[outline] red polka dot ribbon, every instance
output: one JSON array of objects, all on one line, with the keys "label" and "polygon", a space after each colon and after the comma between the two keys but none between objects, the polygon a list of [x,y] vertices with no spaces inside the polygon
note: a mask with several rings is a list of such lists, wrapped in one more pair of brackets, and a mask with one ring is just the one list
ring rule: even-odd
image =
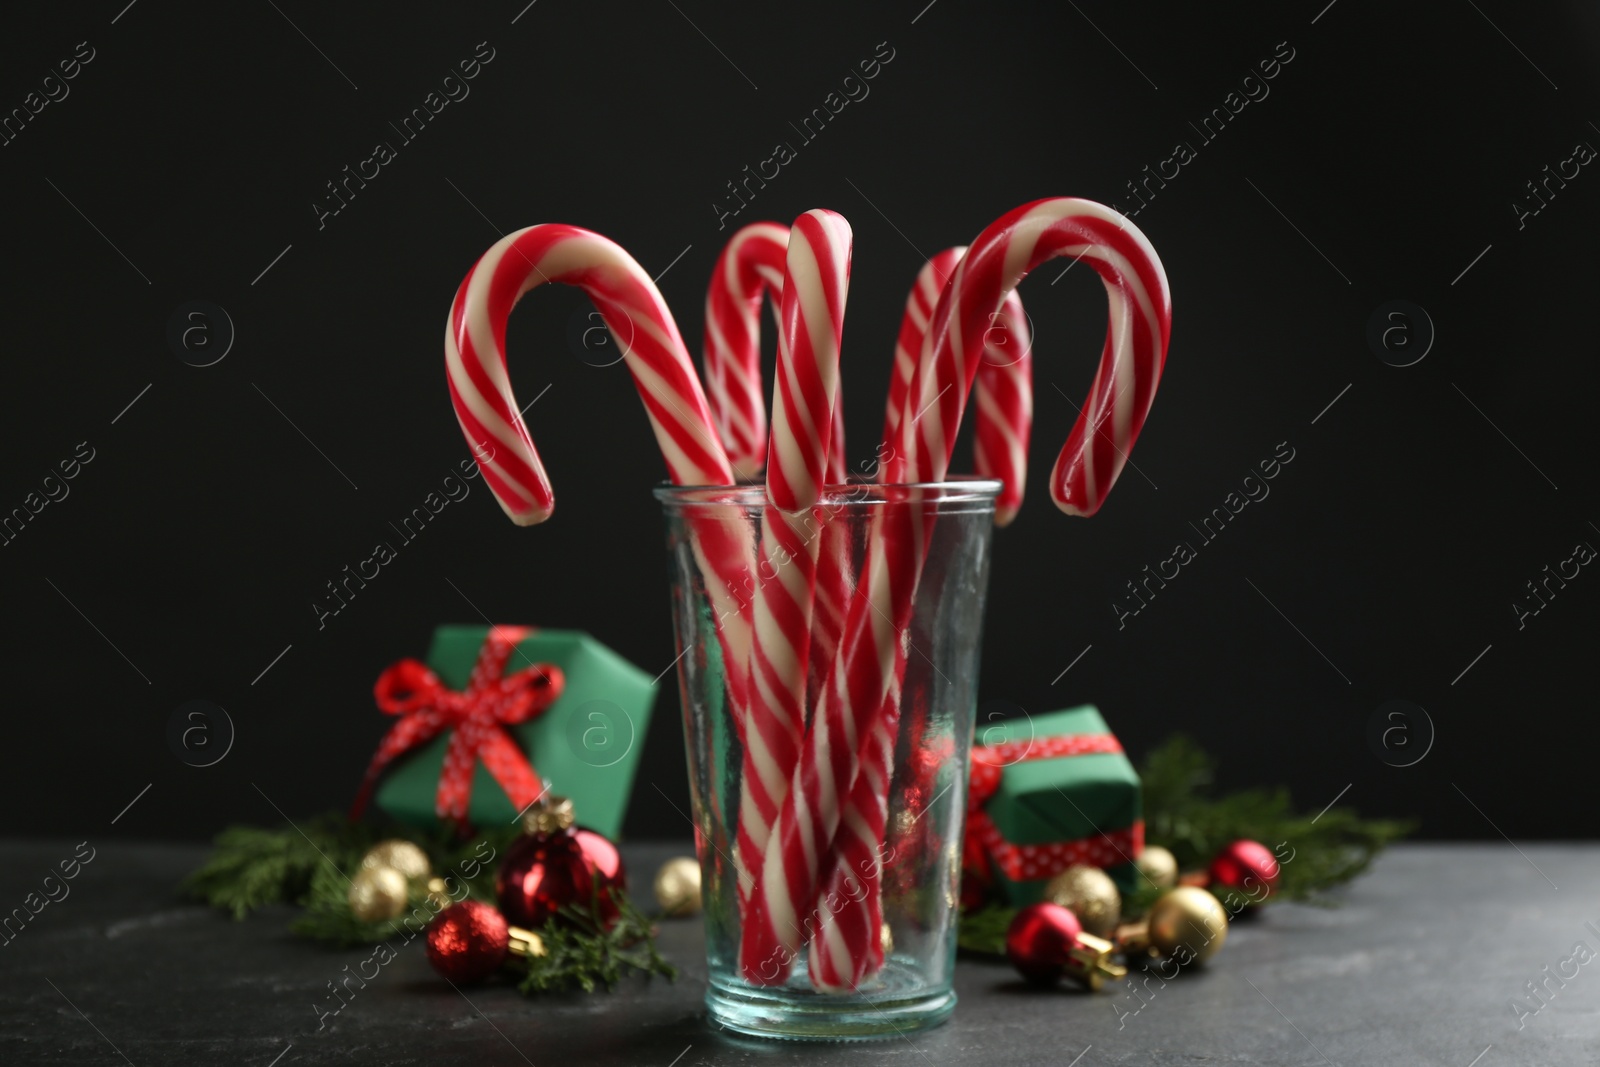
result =
[{"label": "red polka dot ribbon", "polygon": [[375,700],[383,713],[400,717],[381,742],[368,767],[349,815],[359,819],[382,772],[396,757],[452,729],[436,793],[437,816],[465,827],[476,763],[480,760],[517,809],[527,807],[543,792],[543,783],[505,727],[533,719],[557,700],[564,687],[564,674],[555,664],[536,664],[508,675],[503,674],[517,644],[533,631],[528,627],[493,626],[487,636],[464,691],[449,690],[432,670],[416,659],[401,660],[382,672],[374,687]]},{"label": "red polka dot ribbon", "polygon": [[1120,742],[1110,734],[1070,734],[973,748],[963,865],[979,878],[989,875],[993,864],[1012,882],[1046,879],[1073,865],[1084,864],[1105,868],[1129,862],[1142,851],[1144,826],[1138,819],[1131,826],[1103,831],[1084,838],[1041,844],[1019,845],[1006,841],[984,808],[998,790],[1005,767],[1029,760],[1123,752]]}]

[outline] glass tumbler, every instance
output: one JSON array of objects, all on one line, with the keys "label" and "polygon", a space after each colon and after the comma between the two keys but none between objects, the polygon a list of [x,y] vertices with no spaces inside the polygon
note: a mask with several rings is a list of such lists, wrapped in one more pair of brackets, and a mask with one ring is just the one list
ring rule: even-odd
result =
[{"label": "glass tumbler", "polygon": [[[672,599],[696,847],[702,873],[709,984],[706,1000],[712,1022],[743,1034],[796,1039],[839,1039],[902,1035],[936,1025],[952,1012],[962,842],[994,507],[999,482],[968,479],[923,485],[852,484],[828,487],[816,508],[790,516],[769,508],[761,486],[659,488],[667,522]],[[750,763],[743,741],[754,717],[772,712],[741,692],[739,673],[754,663],[768,692],[785,677],[805,720],[797,747],[827,753],[819,738],[845,735],[816,729],[821,696],[844,666],[852,612],[877,632],[896,665],[885,677],[889,696],[863,720],[877,727],[876,782],[889,781],[875,818],[859,792],[834,798],[850,826],[868,828],[851,853],[839,833],[817,867],[859,872],[842,882],[803,876],[786,917],[798,943],[756,966],[740,955],[749,897],[762,892],[776,846],[756,857],[742,855],[740,825]],[[804,674],[774,641],[764,644],[750,620],[764,602],[793,629],[794,604],[811,602],[810,632],[798,626],[810,660]],[[904,604],[873,594],[871,577],[892,562],[914,592]],[[832,980],[815,980],[813,967],[834,967]],[[862,943],[868,927],[877,928],[876,944]],[[864,740],[857,766],[872,759]],[[821,790],[801,790],[813,807]]]}]

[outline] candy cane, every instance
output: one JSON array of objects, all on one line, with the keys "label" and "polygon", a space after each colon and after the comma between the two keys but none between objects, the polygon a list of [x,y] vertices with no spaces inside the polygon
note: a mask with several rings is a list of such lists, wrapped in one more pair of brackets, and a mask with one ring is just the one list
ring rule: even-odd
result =
[{"label": "candy cane", "polygon": [[710,409],[736,475],[745,481],[758,477],[766,459],[768,422],[761,378],[759,335],[763,296],[771,296],[775,303],[781,299],[785,255],[790,229],[776,222],[756,222],[735,231],[718,258],[707,293],[704,354],[704,365]]},{"label": "candy cane", "polygon": [[890,464],[897,477],[942,480],[982,349],[971,341],[989,326],[1002,298],[1043,261],[1062,256],[1082,258],[1101,274],[1111,303],[1108,336],[1089,397],[1051,472],[1051,492],[1060,509],[1071,515],[1090,516],[1098,510],[1123,467],[1151,405],[1164,363],[1170,329],[1170,295],[1160,262],[1145,236],[1127,219],[1103,205],[1072,198],[1054,198],[1022,206],[1003,216],[982,233],[959,265],[934,315],[912,392],[935,410],[902,431],[903,465]]},{"label": "candy cane", "polygon": [[754,637],[751,649],[751,703],[746,727],[737,850],[748,870],[764,855],[770,831],[786,793],[804,731],[806,690],[813,629],[813,607],[823,526],[810,515],[819,498],[833,440],[840,347],[849,274],[852,233],[841,215],[816,209],[801,216],[792,228],[786,252],[768,470],[768,506],[761,510],[761,580],[754,606]]},{"label": "candy cane", "polygon": [[995,524],[1001,527],[1009,525],[1022,505],[1027,473],[1027,449],[1032,427],[1032,342],[1030,326],[1016,292],[1009,293],[994,317],[974,384],[975,406],[973,464],[978,477],[993,478],[1002,484],[995,503]]},{"label": "candy cane", "polygon": [[[862,770],[848,799],[822,881],[822,899],[839,904],[815,935],[807,957],[813,987],[834,991],[852,990],[883,965],[881,881],[887,822],[887,799],[901,709],[905,651],[898,647],[890,685],[862,754]],[[996,478],[1003,485],[996,501],[996,525],[1008,525],[1021,505],[1026,475],[1026,451],[1031,429],[1031,333],[1019,296],[1011,291],[984,336],[985,352],[977,373],[974,465],[979,476]],[[936,254],[921,269],[906,301],[890,381],[881,458],[890,456],[902,421],[918,414],[906,409],[918,354],[940,293],[967,248],[958,246]]]},{"label": "candy cane", "polygon": [[[460,284],[447,325],[444,352],[451,398],[458,420],[488,485],[508,515],[521,526],[546,520],[555,506],[552,488],[513,394],[506,367],[505,338],[508,317],[520,297],[545,281],[574,285],[586,291],[624,353],[673,483],[681,485],[731,485],[734,474],[715,432],[704,393],[670,311],[650,277],[624,249],[601,235],[564,224],[541,224],[507,235],[486,251]],[[730,702],[739,723],[748,701],[749,601],[739,592],[749,588],[752,553],[747,536],[732,524],[705,521],[692,524],[693,548],[717,614]]]},{"label": "candy cane", "polygon": [[[784,578],[770,587],[765,581],[756,590],[755,620],[766,635],[766,645],[752,644],[753,700],[760,704],[761,727],[745,737],[734,861],[738,869],[741,907],[753,880],[746,861],[759,865],[770,827],[786,790],[804,719],[804,680],[798,670],[808,662],[831,661],[843,626],[848,581],[835,545],[842,529],[825,526],[821,534],[796,530],[792,522],[770,522],[763,532],[762,573]],[[760,372],[760,316],[764,298],[771,298],[780,327],[791,229],[774,222],[756,222],[737,230],[720,255],[708,286],[705,362],[709,404],[736,472],[747,478],[759,473],[767,455],[766,416]],[[829,482],[843,480],[843,428],[835,373],[833,435],[826,461]],[[811,618],[809,654],[797,661],[791,648],[769,656],[762,648],[786,649],[781,617],[797,627],[805,616]],[[804,574],[817,574],[814,595],[805,588]],[[803,571],[787,566],[797,559]],[[827,296],[814,292],[812,300]]]},{"label": "candy cane", "polygon": [[[1024,494],[1032,416],[1031,355],[1032,342],[1030,326],[1018,294],[1008,293],[984,336],[984,357],[979,366],[976,384],[977,411],[975,420],[974,465],[977,475],[999,480],[1003,486],[996,500],[996,526],[1006,526],[1015,518]],[[939,252],[923,266],[907,298],[896,346],[886,408],[881,456],[887,458],[898,442],[901,420],[919,413],[906,410],[914,371],[928,324],[941,292],[967,248],[960,246]]]},{"label": "candy cane", "polygon": [[[720,254],[707,292],[704,363],[710,409],[735,472],[743,481],[757,478],[766,462],[768,421],[760,365],[760,315],[764,296],[771,299],[776,310],[781,302],[789,228],[774,221],[751,223],[735,232]],[[830,484],[846,478],[843,419],[838,417],[839,397],[836,383],[836,409],[827,471]]]},{"label": "candy cane", "polygon": [[[900,426],[901,446],[886,465],[886,480],[903,483],[942,480],[992,315],[1026,274],[1049,259],[1064,255],[1085,259],[1103,276],[1110,300],[1108,339],[1088,401],[1052,473],[1052,495],[1069,514],[1091,515],[1102,503],[1146,416],[1164,362],[1170,328],[1170,297],[1160,263],[1145,237],[1117,213],[1088,201],[1064,198],[1034,202],[1002,216],[975,241],[937,305],[909,393],[932,411]],[[914,505],[915,491],[907,491],[906,506],[881,509],[874,521],[861,593],[851,604],[843,645],[801,749],[801,757],[768,849],[752,911],[765,910],[770,916],[758,929],[771,938],[771,954],[795,953],[819,898],[819,857],[827,856],[864,759],[862,746],[873,738],[872,721],[891,686],[899,643],[910,621],[916,586],[931,534],[930,517]],[[1110,421],[1109,450],[1098,443]]]}]

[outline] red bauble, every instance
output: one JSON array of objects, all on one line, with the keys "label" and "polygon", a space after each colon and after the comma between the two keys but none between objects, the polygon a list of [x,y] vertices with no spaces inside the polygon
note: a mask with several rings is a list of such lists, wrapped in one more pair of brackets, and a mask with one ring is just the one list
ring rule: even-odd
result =
[{"label": "red bauble", "polygon": [[1021,908],[1009,927],[1006,940],[1007,955],[1014,967],[1030,982],[1046,984],[1059,980],[1066,972],[1065,967],[1082,931],[1080,922],[1070,910],[1057,904],[1042,902]]},{"label": "red bauble", "polygon": [[625,887],[625,872],[617,847],[598,833],[575,826],[547,833],[531,833],[517,839],[508,849],[497,875],[497,897],[502,913],[511,924],[536,930],[553,918],[561,907],[571,905],[585,909],[593,898],[603,922],[609,925],[619,912],[610,890]]},{"label": "red bauble", "polygon": [[435,917],[426,929],[426,951],[431,964],[438,973],[453,982],[467,983],[480,981],[499,969],[507,957],[509,949],[508,923],[492,906],[476,901],[465,901],[450,906]]},{"label": "red bauble", "polygon": [[1258,842],[1242,838],[1231,843],[1219,851],[1209,867],[1209,877],[1214,888],[1234,892],[1254,902],[1265,900],[1276,889],[1280,874],[1279,864],[1271,851]]}]

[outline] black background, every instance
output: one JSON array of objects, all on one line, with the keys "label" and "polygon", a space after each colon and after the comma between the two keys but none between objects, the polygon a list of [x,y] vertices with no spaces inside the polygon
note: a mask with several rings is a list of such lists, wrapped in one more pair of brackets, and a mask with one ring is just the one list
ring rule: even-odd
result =
[{"label": "black background", "polygon": [[[1249,5],[1005,5],[955,0],[750,8],[737,3],[410,5],[198,4],[113,0],[46,15],[9,12],[0,45],[0,109],[10,110],[85,39],[94,59],[0,156],[6,223],[1,510],[10,511],[85,440],[96,457],[0,554],[6,621],[5,809],[22,832],[195,838],[233,821],[264,821],[345,804],[385,723],[371,706],[371,681],[394,658],[422,654],[436,622],[513,621],[587,629],[653,674],[673,662],[659,512],[648,491],[663,470],[624,369],[585,366],[566,341],[578,294],[542,290],[514,317],[510,364],[531,421],[560,501],[548,525],[514,529],[478,481],[321,631],[311,603],[466,457],[440,366],[443,321],[460,276],[499,234],[537,221],[575,222],[616,238],[655,274],[697,351],[706,275],[727,234],[711,205],[885,41],[895,58],[735,221],[786,220],[815,205],[844,212],[856,237],[844,360],[851,460],[872,455],[901,301],[925,254],[968,240],[1001,211],[1042,195],[1126,200],[1125,183],[1188,140],[1199,154],[1138,216],[1173,281],[1175,320],[1167,376],[1131,468],[1098,518],[1069,521],[1051,508],[1043,479],[1082,398],[1103,333],[1104,299],[1089,271],[1042,270],[1021,289],[1037,330],[1034,482],[1020,520],[998,535],[983,662],[985,710],[1098,703],[1135,756],[1180,728],[1222,757],[1222,784],[1287,783],[1311,810],[1339,795],[1365,813],[1418,816],[1428,837],[1592,836],[1580,795],[1600,733],[1591,712],[1598,587],[1588,568],[1520,631],[1511,605],[1524,583],[1600,536],[1594,469],[1594,256],[1600,177],[1590,165],[1520,230],[1511,201],[1581,141],[1600,146],[1595,68],[1600,21],[1592,4],[1303,2]],[[354,166],[482,40],[496,57],[394,162],[320,231],[312,204],[346,164]],[[1295,461],[1121,631],[1110,604],[1144,565],[1156,563],[1283,441]],[[686,800],[677,694],[668,676],[645,746],[628,832],[681,837]],[[165,740],[172,709],[197,697],[225,706],[239,731],[228,758],[204,770],[181,764]],[[1438,331],[1429,355],[1413,367],[1386,366],[1365,343],[1368,315],[1393,298],[1421,304]],[[225,307],[238,335],[226,359],[203,370],[182,364],[165,340],[173,310],[196,298]],[[1386,767],[1366,740],[1374,710],[1394,698],[1426,708],[1437,739],[1415,767]],[[1295,56],[1212,144],[1190,129],[1282,42]]]}]

